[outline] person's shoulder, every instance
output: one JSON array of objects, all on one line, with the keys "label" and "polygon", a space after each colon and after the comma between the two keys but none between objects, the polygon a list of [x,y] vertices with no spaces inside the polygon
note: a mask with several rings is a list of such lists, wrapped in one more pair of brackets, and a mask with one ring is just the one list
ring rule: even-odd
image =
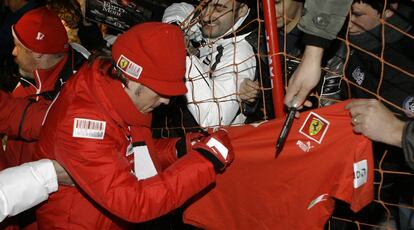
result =
[{"label": "person's shoulder", "polygon": [[60,128],[57,129],[71,133],[73,137],[89,138],[94,139],[103,139],[106,130],[111,127],[113,128],[116,126],[112,125],[112,119],[100,110],[98,104],[84,104],[84,100],[80,103],[73,103],[66,107],[67,111],[62,114],[58,113],[63,117],[60,118],[60,122],[56,123]]},{"label": "person's shoulder", "polygon": [[237,51],[235,56],[236,60],[241,60],[241,61],[252,58],[253,60],[255,56],[255,51],[252,44],[250,44],[245,38],[237,43],[237,47],[232,48]]},{"label": "person's shoulder", "polygon": [[227,42],[223,42],[224,46],[225,53],[229,54],[236,57],[236,59],[240,57],[252,56],[255,53],[253,48],[253,44],[249,44],[251,43],[246,39],[247,35],[241,35],[239,36],[227,38]]},{"label": "person's shoulder", "polygon": [[54,110],[64,111],[64,115],[65,119],[72,119],[79,116],[84,117],[90,119],[98,119],[102,117],[102,104],[100,100],[94,96],[90,88],[94,88],[95,86],[90,84],[87,80],[87,74],[91,74],[91,67],[86,63],[64,86],[52,108]]}]

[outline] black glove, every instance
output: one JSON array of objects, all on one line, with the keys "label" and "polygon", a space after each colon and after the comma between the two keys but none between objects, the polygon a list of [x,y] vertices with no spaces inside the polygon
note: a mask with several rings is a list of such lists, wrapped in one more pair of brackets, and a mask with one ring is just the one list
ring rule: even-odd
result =
[{"label": "black glove", "polygon": [[198,152],[204,157],[212,163],[215,169],[216,173],[222,172],[234,159],[234,152],[229,138],[228,137],[226,131],[220,130],[206,137],[201,138],[198,142],[192,145],[192,148]]}]

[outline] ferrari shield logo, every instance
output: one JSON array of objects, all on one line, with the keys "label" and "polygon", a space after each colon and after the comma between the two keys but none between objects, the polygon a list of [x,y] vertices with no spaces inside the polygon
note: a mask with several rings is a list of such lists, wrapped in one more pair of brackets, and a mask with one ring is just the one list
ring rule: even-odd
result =
[{"label": "ferrari shield logo", "polygon": [[119,62],[119,67],[122,69],[126,69],[126,67],[127,67],[129,63],[128,60],[127,60],[123,58],[121,58]]},{"label": "ferrari shield logo", "polygon": [[330,122],[326,119],[321,116],[320,115],[313,112],[310,112],[304,122],[299,131],[302,135],[306,136],[307,138],[316,142],[319,144],[323,141],[324,137],[327,132],[329,128]]},{"label": "ferrari shield logo", "polygon": [[122,56],[121,54],[116,63],[116,66],[123,72],[136,79],[140,79],[139,78],[143,69],[141,66],[136,63],[135,63],[123,55]]},{"label": "ferrari shield logo", "polygon": [[319,119],[315,117],[313,117],[310,124],[309,129],[309,134],[312,136],[317,135],[322,129],[324,125],[324,123]]}]

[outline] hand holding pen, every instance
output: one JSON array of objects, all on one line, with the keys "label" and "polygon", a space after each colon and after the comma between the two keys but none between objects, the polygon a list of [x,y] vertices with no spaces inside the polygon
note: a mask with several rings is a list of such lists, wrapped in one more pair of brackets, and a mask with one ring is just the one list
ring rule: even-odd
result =
[{"label": "hand holding pen", "polygon": [[288,110],[288,114],[285,121],[281,131],[279,135],[279,137],[276,143],[276,156],[274,157],[277,157],[281,151],[287,138],[287,136],[291,128],[297,109],[294,107],[290,107]]}]

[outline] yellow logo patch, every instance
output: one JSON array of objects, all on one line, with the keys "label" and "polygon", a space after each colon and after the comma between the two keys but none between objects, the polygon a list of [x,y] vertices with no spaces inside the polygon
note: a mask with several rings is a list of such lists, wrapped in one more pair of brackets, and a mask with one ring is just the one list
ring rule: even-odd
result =
[{"label": "yellow logo patch", "polygon": [[116,63],[116,66],[123,72],[131,77],[136,78],[134,79],[139,79],[140,76],[143,69],[141,66],[134,62],[129,59],[123,55],[122,56],[121,54]]},{"label": "yellow logo patch", "polygon": [[330,122],[321,116],[313,112],[310,112],[304,122],[299,131],[302,134],[311,140],[315,141],[319,144],[321,143],[330,126]]},{"label": "yellow logo patch", "polygon": [[119,61],[119,67],[122,69],[126,69],[129,64],[129,61],[124,58],[121,58]]},{"label": "yellow logo patch", "polygon": [[315,117],[313,117],[310,124],[309,129],[309,133],[312,137],[313,136],[319,133],[322,129],[324,125],[324,123],[319,119]]}]

